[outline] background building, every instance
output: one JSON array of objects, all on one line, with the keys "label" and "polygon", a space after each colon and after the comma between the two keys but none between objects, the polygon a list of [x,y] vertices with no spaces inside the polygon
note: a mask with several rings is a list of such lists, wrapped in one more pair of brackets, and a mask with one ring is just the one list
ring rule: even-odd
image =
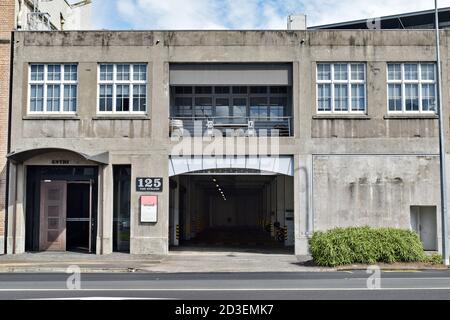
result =
[{"label": "background building", "polygon": [[5,210],[6,184],[7,169],[6,162],[6,157],[8,146],[8,114],[10,85],[11,51],[11,38],[13,30],[81,30],[90,28],[90,19],[91,1],[83,1],[71,4],[64,0],[52,0],[48,1],[30,0],[2,0],[0,3],[0,254],[4,251]]},{"label": "background building", "polygon": [[[406,13],[388,16],[367,18],[358,20],[341,22],[331,24],[307,27],[311,30],[332,29],[338,30],[355,29],[435,29],[435,9],[429,10]],[[439,28],[444,29],[450,27],[450,7],[439,9]]]}]

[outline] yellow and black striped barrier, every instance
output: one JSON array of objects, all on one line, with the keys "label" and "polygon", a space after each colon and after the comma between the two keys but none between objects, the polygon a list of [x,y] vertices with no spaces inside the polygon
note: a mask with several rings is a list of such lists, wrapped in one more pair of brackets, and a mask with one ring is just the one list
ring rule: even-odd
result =
[{"label": "yellow and black striped barrier", "polygon": [[179,240],[180,238],[180,226],[178,225],[176,225],[176,239]]},{"label": "yellow and black striped barrier", "polygon": [[287,227],[284,227],[283,229],[284,235],[284,239],[287,240],[288,238],[288,231]]}]

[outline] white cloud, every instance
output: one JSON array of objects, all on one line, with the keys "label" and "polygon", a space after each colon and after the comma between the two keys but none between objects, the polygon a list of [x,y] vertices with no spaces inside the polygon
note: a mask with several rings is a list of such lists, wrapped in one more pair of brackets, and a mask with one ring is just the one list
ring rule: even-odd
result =
[{"label": "white cloud", "polygon": [[[311,0],[94,0],[94,8],[97,21],[93,23],[99,28],[121,28],[126,27],[136,29],[272,29],[286,29],[286,17],[291,13],[299,12],[306,13],[309,26],[358,19],[370,18],[433,8],[434,4],[433,0]],[[450,6],[450,0],[439,0],[439,7]]]}]

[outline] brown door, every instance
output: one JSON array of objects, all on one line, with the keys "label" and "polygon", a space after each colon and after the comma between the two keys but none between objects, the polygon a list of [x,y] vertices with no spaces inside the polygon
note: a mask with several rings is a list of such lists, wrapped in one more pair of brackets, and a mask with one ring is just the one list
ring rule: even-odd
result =
[{"label": "brown door", "polygon": [[40,251],[66,251],[66,208],[67,186],[65,181],[55,181],[47,182],[41,181],[41,188],[40,211],[40,243],[39,247]]}]

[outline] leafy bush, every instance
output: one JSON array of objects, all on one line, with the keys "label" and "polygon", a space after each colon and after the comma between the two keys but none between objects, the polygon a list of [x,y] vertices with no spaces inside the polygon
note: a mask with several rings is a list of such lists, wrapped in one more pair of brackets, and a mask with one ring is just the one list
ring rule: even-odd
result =
[{"label": "leafy bush", "polygon": [[442,255],[435,253],[433,255],[427,256],[424,262],[434,265],[440,264],[444,263],[442,261]]},{"label": "leafy bush", "polygon": [[310,251],[316,265],[333,267],[335,266],[359,263],[362,264],[374,264],[378,262],[388,263],[403,262],[419,262],[426,261],[426,256],[421,242],[417,234],[413,231],[390,228],[351,227],[349,228],[338,228],[324,232],[315,232],[310,241]]}]

